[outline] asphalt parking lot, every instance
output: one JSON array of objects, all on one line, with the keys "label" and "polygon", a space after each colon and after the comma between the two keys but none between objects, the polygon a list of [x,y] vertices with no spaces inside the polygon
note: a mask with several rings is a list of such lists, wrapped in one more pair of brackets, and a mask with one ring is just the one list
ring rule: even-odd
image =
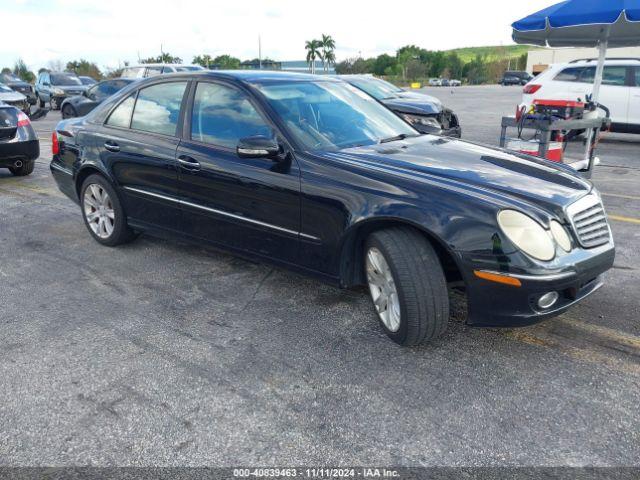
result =
[{"label": "asphalt parking lot", "polygon": [[[638,466],[640,459],[640,263],[637,254],[640,238],[640,137],[609,134],[600,145],[601,164],[594,175],[609,214],[617,248],[616,263],[600,291],[557,319],[519,330],[475,329],[466,326],[459,308],[444,338],[423,347],[408,349],[392,344],[381,331],[365,291],[342,291],[267,265],[238,260],[226,254],[146,236],[127,246],[111,249],[99,246],[85,230],[78,207],[57,191],[49,172],[50,134],[60,114],[52,111],[45,120],[33,123],[41,138],[42,153],[33,176],[19,179],[0,169],[0,464],[18,466],[111,465],[160,466],[315,465],[474,466],[521,465],[550,466]],[[496,145],[498,141],[500,116],[512,113],[521,96],[519,87],[424,88],[460,114],[465,139]]]}]

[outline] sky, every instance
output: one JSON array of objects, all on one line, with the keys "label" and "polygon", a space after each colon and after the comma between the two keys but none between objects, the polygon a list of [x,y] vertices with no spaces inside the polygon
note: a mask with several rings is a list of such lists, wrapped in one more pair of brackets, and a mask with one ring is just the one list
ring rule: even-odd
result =
[{"label": "sky", "polygon": [[194,0],[0,0],[3,39],[0,43],[0,67],[13,65],[17,58],[22,58],[33,71],[56,61],[61,62],[83,58],[97,63],[100,68],[116,68],[125,61],[136,64],[138,59],[159,55],[161,49],[190,62],[194,55],[205,53],[215,56],[226,53],[244,59],[258,57],[258,36],[262,41],[262,55],[277,60],[301,60],[305,58],[304,42],[326,33],[336,40],[336,56],[338,61],[361,55],[365,57],[386,53],[393,54],[402,45],[413,44],[432,50],[476,46],[512,44],[510,24],[518,19],[552,4],[558,0],[420,0],[412,2],[340,0],[307,1],[303,0],[227,0],[223,2]]}]

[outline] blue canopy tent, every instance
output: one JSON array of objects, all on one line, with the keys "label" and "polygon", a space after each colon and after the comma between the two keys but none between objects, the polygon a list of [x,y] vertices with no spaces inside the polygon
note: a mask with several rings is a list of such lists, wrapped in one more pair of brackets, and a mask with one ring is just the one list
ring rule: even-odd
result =
[{"label": "blue canopy tent", "polygon": [[[640,46],[640,0],[568,0],[549,7],[513,23],[513,39],[516,43],[555,47],[598,47],[599,54],[591,100],[598,102],[607,48],[614,47]],[[589,170],[593,165],[593,157],[589,163]],[[587,156],[590,148],[587,142]]]}]

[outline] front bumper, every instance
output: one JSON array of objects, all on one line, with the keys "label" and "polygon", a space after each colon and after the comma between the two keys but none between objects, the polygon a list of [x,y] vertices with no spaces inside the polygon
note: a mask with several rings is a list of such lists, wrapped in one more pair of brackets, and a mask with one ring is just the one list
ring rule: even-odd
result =
[{"label": "front bumper", "polygon": [[[467,322],[472,326],[495,327],[510,327],[530,325],[560,314],[596,291],[603,285],[603,274],[613,266],[615,251],[614,244],[610,243],[586,252],[581,261],[561,271],[544,274],[509,273],[499,268],[489,268],[475,264],[467,260],[464,274],[467,291],[469,314]],[[493,282],[476,276],[473,271],[481,271],[505,275],[517,279],[521,283],[520,287]],[[540,308],[537,303],[541,296],[550,292],[558,292],[559,298],[555,304],[547,309]]]}]

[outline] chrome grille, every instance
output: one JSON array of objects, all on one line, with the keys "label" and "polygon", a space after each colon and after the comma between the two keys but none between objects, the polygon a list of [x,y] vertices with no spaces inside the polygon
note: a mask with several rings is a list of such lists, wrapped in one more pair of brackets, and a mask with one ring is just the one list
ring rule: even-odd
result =
[{"label": "chrome grille", "polygon": [[568,207],[567,210],[576,235],[581,245],[585,248],[592,248],[609,242],[611,238],[611,233],[604,208],[598,196],[594,194],[589,194]]}]

